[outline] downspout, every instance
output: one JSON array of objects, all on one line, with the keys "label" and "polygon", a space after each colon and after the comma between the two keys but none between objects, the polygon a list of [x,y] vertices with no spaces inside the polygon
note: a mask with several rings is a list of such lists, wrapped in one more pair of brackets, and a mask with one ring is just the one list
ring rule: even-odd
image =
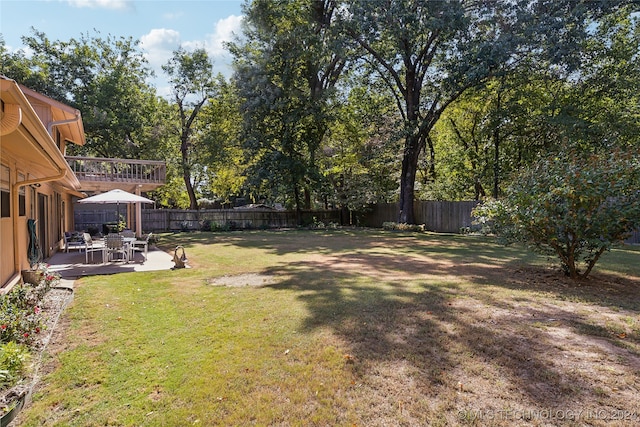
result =
[{"label": "downspout", "polygon": [[53,128],[57,126],[76,122],[81,119],[80,118],[80,114],[78,110],[76,110],[76,115],[74,118],[70,119],[63,120],[50,122],[47,126],[47,130],[49,134],[53,137],[52,132],[53,132]]},{"label": "downspout", "polygon": [[12,187],[12,206],[14,250],[14,271],[19,272],[21,271],[20,260],[17,243],[19,237],[18,232],[19,206],[19,188],[24,186],[63,179],[66,175],[67,171],[64,169],[59,169],[59,174],[57,175],[46,177],[33,179],[17,182]]}]

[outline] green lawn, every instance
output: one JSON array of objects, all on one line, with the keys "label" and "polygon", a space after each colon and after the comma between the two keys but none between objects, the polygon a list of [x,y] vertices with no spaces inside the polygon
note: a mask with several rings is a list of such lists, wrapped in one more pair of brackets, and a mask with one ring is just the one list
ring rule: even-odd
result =
[{"label": "green lawn", "polygon": [[62,335],[46,360],[46,372],[29,408],[21,414],[20,425],[111,425],[126,426],[243,425],[556,425],[572,420],[602,425],[624,410],[640,419],[638,396],[640,378],[640,249],[627,247],[606,254],[589,282],[575,284],[547,266],[546,260],[518,248],[501,247],[485,237],[337,230],[333,231],[269,231],[160,235],[160,245],[169,250],[179,244],[185,246],[191,269],[84,278],[76,283],[74,303],[65,312]]}]

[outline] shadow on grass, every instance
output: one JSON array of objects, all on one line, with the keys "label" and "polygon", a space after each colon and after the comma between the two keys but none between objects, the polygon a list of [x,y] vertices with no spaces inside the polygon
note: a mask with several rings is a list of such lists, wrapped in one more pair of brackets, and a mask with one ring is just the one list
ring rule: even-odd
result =
[{"label": "shadow on grass", "polygon": [[[354,372],[363,377],[371,376],[371,370],[389,369],[381,378],[396,378],[397,384],[379,386],[416,397],[454,394],[455,385],[469,377],[475,378],[476,387],[492,397],[498,408],[501,403],[517,404],[523,401],[542,407],[568,407],[578,401],[585,405],[595,396],[602,395],[601,386],[585,373],[566,364],[567,351],[586,345],[597,349],[596,357],[609,353],[618,358],[634,357],[635,352],[622,353],[607,327],[593,323],[588,316],[574,311],[576,304],[594,311],[616,308],[631,311],[636,316],[640,310],[637,267],[628,280],[612,274],[595,273],[591,280],[578,283],[566,279],[557,271],[543,267],[543,260],[518,247],[504,248],[490,239],[447,235],[393,233],[378,231],[339,230],[335,231],[286,231],[222,233],[191,233],[179,236],[184,245],[230,245],[250,249],[259,248],[274,255],[309,254],[309,258],[270,268],[264,273],[288,278],[268,287],[275,290],[294,291],[309,311],[302,328],[311,331],[327,328],[344,341],[355,358]],[[393,369],[404,370],[415,390],[407,390],[406,378],[394,377]],[[562,341],[567,330],[580,341],[571,348]],[[633,360],[631,382],[640,380],[633,370],[639,361]],[[623,256],[632,258],[639,253],[633,250]],[[628,337],[633,344],[639,342],[636,335]]]},{"label": "shadow on grass", "polygon": [[[366,375],[364,366],[374,364],[410,366],[412,383],[418,384],[416,393],[435,396],[451,390],[468,375],[482,378],[489,390],[493,381],[497,382],[496,393],[508,395],[518,403],[520,396],[530,404],[542,407],[568,407],[599,392],[598,386],[577,370],[568,368],[562,363],[563,343],[547,331],[547,324],[560,321],[567,327],[607,352],[616,353],[607,328],[595,326],[570,308],[555,306],[554,301],[585,301],[593,306],[613,305],[638,312],[639,300],[628,283],[621,284],[620,289],[603,299],[603,290],[594,285],[569,283],[554,272],[540,267],[521,267],[518,252],[505,252],[503,248],[492,248],[482,241],[465,247],[424,247],[414,243],[409,249],[397,238],[384,241],[385,250],[397,244],[402,253],[370,251],[378,244],[357,245],[358,252],[337,253],[314,260],[301,261],[269,269],[267,273],[289,279],[268,287],[273,289],[294,290],[310,312],[303,325],[308,331],[327,327],[347,343],[355,358],[361,362],[359,375]],[[470,300],[497,313],[470,308],[464,302]],[[542,275],[542,280],[527,282],[524,278],[525,269],[528,276]],[[454,238],[445,240],[449,244],[464,244]],[[411,258],[426,253],[428,258]]]},{"label": "shadow on grass", "polygon": [[[555,368],[546,357],[547,351],[531,351],[543,347],[552,347],[553,343],[546,342],[541,336],[524,337],[516,332],[499,330],[462,312],[452,302],[459,292],[455,285],[447,284],[424,285],[412,290],[399,285],[365,283],[358,273],[328,273],[323,266],[310,263],[295,266],[295,273],[289,268],[284,271],[271,270],[270,274],[287,274],[291,279],[269,287],[276,289],[296,290],[310,312],[304,323],[304,329],[329,328],[347,343],[356,360],[363,365],[359,375],[367,376],[365,366],[370,366],[372,362],[410,367],[410,377],[418,386],[415,392],[429,396],[441,394],[443,389],[453,389],[458,380],[465,377],[458,367],[469,364],[468,357],[479,359],[478,365],[490,364],[496,371],[511,371],[505,377],[518,389],[525,391],[533,402],[542,405],[557,404],[559,399],[572,400],[567,384],[577,384],[582,381],[579,377]],[[388,387],[400,389],[406,387],[399,383]]]}]

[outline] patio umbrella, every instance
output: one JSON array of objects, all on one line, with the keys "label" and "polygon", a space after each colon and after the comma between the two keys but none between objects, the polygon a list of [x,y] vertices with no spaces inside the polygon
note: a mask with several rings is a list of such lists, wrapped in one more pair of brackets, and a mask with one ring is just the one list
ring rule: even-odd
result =
[{"label": "patio umbrella", "polygon": [[115,189],[106,192],[78,200],[78,203],[114,204],[115,203],[117,207],[117,213],[119,219],[119,204],[121,203],[125,204],[136,203],[156,203],[152,200],[120,189]]},{"label": "patio umbrella", "polygon": [[154,203],[153,200],[131,193],[119,189],[115,189],[107,192],[85,198],[78,201],[80,203],[96,203],[100,204],[119,203],[135,203],[139,202],[144,203]]}]

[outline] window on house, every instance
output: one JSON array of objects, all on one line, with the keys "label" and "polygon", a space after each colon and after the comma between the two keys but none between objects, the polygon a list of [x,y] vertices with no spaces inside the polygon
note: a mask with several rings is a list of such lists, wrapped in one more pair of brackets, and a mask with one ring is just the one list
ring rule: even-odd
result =
[{"label": "window on house", "polygon": [[0,217],[6,218],[11,216],[11,208],[10,185],[10,168],[4,165],[0,165]]}]

